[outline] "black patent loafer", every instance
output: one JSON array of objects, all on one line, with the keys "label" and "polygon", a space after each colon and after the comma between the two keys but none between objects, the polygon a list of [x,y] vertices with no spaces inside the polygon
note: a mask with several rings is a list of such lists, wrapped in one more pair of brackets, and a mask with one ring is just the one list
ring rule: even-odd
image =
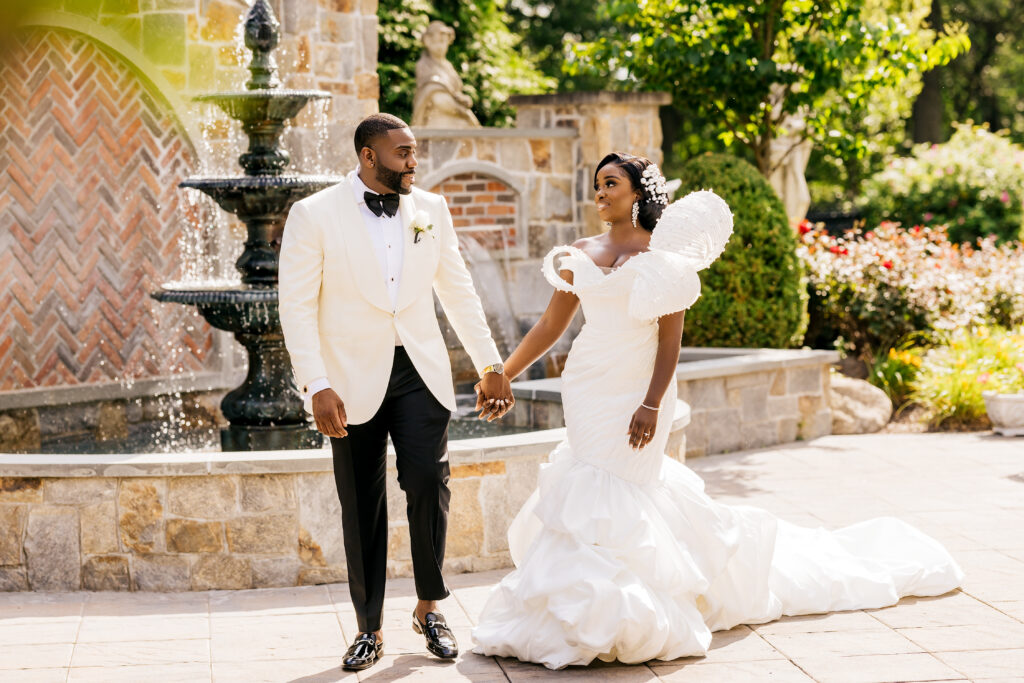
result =
[{"label": "black patent loafer", "polygon": [[365,670],[375,664],[382,655],[383,649],[383,642],[378,639],[375,633],[364,632],[359,634],[344,656],[342,668],[351,671]]},{"label": "black patent loafer", "polygon": [[436,656],[443,659],[455,659],[458,655],[458,646],[454,636],[448,627],[444,618],[439,612],[429,612],[426,616],[425,622],[420,622],[414,611],[413,616],[413,628],[416,633],[423,634],[425,638],[427,649]]}]

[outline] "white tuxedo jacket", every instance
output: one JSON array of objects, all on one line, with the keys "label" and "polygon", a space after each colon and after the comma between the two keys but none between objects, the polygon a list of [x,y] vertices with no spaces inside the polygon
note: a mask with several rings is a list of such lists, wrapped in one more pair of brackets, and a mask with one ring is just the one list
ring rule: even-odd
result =
[{"label": "white tuxedo jacket", "polygon": [[[435,313],[432,291],[436,291],[444,311],[478,371],[502,359],[491,336],[478,295],[461,255],[445,198],[414,188],[411,194],[401,196],[399,211],[405,240],[400,284],[394,308],[349,179],[295,203],[291,209],[283,233],[279,266],[279,310],[285,341],[307,411],[312,411],[307,384],[325,376],[344,403],[349,423],[359,424],[370,420],[382,404],[393,364],[396,333],[425,384],[442,405],[454,411],[455,399],[448,353]],[[414,244],[413,218],[424,213],[431,228]]]}]

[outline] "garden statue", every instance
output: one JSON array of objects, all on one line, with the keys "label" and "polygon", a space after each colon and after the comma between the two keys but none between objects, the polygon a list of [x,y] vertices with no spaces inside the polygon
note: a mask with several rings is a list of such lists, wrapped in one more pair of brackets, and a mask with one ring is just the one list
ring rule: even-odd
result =
[{"label": "garden statue", "polygon": [[426,49],[416,65],[416,90],[413,107],[412,125],[437,128],[463,128],[480,127],[480,123],[471,110],[472,100],[463,91],[463,82],[452,64],[447,60],[446,53],[454,38],[454,29],[439,21],[431,21],[421,38]]},{"label": "garden statue", "polygon": [[[810,204],[810,195],[804,174],[810,157],[812,145],[803,135],[806,126],[802,114],[794,113],[786,116],[781,123],[781,128],[787,133],[772,140],[770,150],[771,174],[768,180],[782,201],[791,225],[796,226],[805,218]],[[781,89],[777,83],[773,90],[773,95],[781,97]]]}]

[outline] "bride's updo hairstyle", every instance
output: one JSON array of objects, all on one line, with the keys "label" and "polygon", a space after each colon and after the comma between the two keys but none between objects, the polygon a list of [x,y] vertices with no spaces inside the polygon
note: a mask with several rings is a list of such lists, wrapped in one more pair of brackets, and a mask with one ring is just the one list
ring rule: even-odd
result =
[{"label": "bride's updo hairstyle", "polygon": [[597,174],[605,165],[614,164],[624,171],[630,179],[633,189],[642,191],[637,222],[641,227],[652,233],[666,205],[659,196],[652,191],[655,185],[645,183],[644,171],[653,166],[659,179],[661,175],[654,163],[646,158],[624,153],[615,152],[607,155],[602,159],[595,170],[594,183],[594,190],[597,191]]}]

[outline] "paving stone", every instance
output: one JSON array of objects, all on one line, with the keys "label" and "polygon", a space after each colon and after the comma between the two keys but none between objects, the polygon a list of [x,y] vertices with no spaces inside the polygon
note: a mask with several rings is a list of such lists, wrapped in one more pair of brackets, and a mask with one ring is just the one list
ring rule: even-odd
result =
[{"label": "paving stone", "polygon": [[918,645],[924,650],[932,652],[948,651],[983,650],[1024,649],[1024,625],[1004,621],[999,623],[988,623],[954,626],[944,626],[913,628],[903,628],[896,630],[902,635]]},{"label": "paving stone", "polygon": [[1014,649],[1010,650],[995,650],[952,652],[936,652],[935,656],[950,667],[971,680],[1005,677],[1009,680],[1020,680],[1020,675],[1024,668],[1024,649]]},{"label": "paving stone", "polygon": [[762,635],[769,643],[789,658],[811,657],[827,655],[845,656],[866,654],[895,654],[925,651],[923,649],[895,631],[885,630],[803,633],[767,634]]},{"label": "paving stone", "polygon": [[73,646],[73,643],[43,643],[41,644],[25,644],[14,647],[6,647],[0,648],[0,677],[4,677],[4,671],[13,669],[17,670],[28,669],[44,664],[47,668],[65,666],[70,665]]},{"label": "paving stone", "polygon": [[924,653],[806,658],[798,658],[795,663],[808,674],[821,683],[876,683],[880,681],[916,681],[963,680],[959,673],[930,654]]}]

